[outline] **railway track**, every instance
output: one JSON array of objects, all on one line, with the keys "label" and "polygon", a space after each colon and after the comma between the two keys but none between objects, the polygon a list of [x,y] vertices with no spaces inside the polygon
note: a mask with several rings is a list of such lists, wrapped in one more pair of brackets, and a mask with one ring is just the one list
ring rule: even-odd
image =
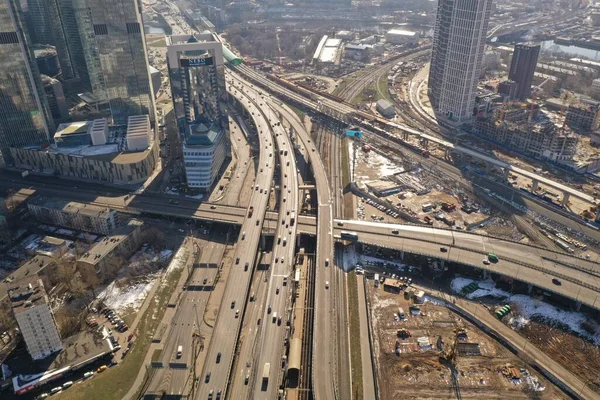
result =
[{"label": "railway track", "polygon": [[313,397],[311,376],[312,372],[312,343],[314,318],[314,298],[315,294],[314,287],[314,275],[316,266],[314,256],[308,256],[307,266],[306,289],[306,299],[304,313],[304,321],[302,341],[302,350],[301,354],[302,366],[298,389],[299,393],[298,400],[312,400]]}]

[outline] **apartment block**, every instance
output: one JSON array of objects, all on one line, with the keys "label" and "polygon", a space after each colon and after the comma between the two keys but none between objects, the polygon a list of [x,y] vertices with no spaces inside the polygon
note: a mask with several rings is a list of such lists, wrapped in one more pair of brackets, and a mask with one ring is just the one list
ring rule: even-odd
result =
[{"label": "apartment block", "polygon": [[143,222],[136,219],[131,219],[126,223],[120,227],[111,235],[104,238],[96,244],[77,261],[77,267],[84,281],[91,285],[96,285],[113,277],[117,272],[121,265],[117,259],[118,257],[127,258],[137,250],[141,246]]},{"label": "apartment block", "polygon": [[32,275],[19,280],[12,283],[8,291],[13,313],[17,321],[20,330],[26,343],[27,349],[32,359],[39,360],[59,351],[63,348],[60,336],[53,314],[49,305],[48,298],[42,282],[37,275]]},{"label": "apartment block", "polygon": [[537,105],[521,103],[508,105],[489,113],[480,115],[475,120],[475,133],[498,144],[536,158],[565,163],[571,162],[577,150],[578,136],[569,127],[559,128],[556,122],[539,109]]},{"label": "apartment block", "polygon": [[50,224],[104,235],[108,235],[114,232],[117,228],[119,221],[117,212],[108,208],[63,200],[40,198],[31,199],[28,203],[28,207],[30,211],[35,217],[39,221]]},{"label": "apartment block", "polygon": [[594,102],[579,102],[574,104],[570,104],[567,109],[565,117],[565,123],[570,127],[574,129],[578,129],[584,132],[590,132],[598,129],[600,122],[600,103]]}]

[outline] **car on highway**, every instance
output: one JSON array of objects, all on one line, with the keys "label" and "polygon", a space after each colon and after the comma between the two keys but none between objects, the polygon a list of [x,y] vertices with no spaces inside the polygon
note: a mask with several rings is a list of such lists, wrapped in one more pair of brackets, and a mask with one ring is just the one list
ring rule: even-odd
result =
[{"label": "car on highway", "polygon": [[330,259],[326,258],[325,263],[325,267],[328,267],[329,265],[329,260]]},{"label": "car on highway", "polygon": [[267,313],[271,313],[272,307],[270,303],[267,309]]},{"label": "car on highway", "polygon": [[239,316],[239,309],[237,309],[235,313],[235,318],[238,318]]},{"label": "car on highway", "polygon": [[490,265],[490,261],[487,259],[483,259],[483,264],[488,265]]},{"label": "car on highway", "polygon": [[440,251],[442,252],[446,252],[449,250],[445,247],[440,247]]},{"label": "car on highway", "polygon": [[391,233],[393,234],[397,234],[395,235],[399,234],[399,231],[397,230],[392,230]]},{"label": "car on highway", "polygon": [[272,321],[274,324],[277,320],[277,312],[274,312],[272,317]]},{"label": "car on highway", "polygon": [[220,363],[222,353],[221,355],[221,353],[220,351],[217,355],[216,359],[216,363]]},{"label": "car on highway", "polygon": [[325,283],[325,288],[328,289],[329,287],[329,283],[327,280]]},{"label": "car on highway", "polygon": [[211,372],[208,372],[205,377],[205,383],[209,383],[211,375]]},{"label": "car on highway", "polygon": [[244,230],[242,233],[242,240],[244,240],[246,236],[246,232]]},{"label": "car on highway", "polygon": [[173,199],[169,199],[168,203],[171,204],[175,204],[175,205],[179,204],[179,201]]},{"label": "car on highway", "polygon": [[277,321],[277,325],[280,326],[282,322],[282,318],[283,317],[279,316]]},{"label": "car on highway", "polygon": [[203,280],[203,284],[206,284],[208,280],[209,279],[205,278]]},{"label": "car on highway", "polygon": [[249,263],[247,261],[244,266],[244,271],[248,271],[249,267]]},{"label": "car on highway", "polygon": [[232,301],[231,305],[231,309],[235,308],[235,306],[236,302],[234,301]]},{"label": "car on highway", "polygon": [[278,286],[276,289],[276,294],[279,294],[280,290],[280,289]]},{"label": "car on highway", "polygon": [[99,373],[103,372],[104,371],[108,368],[106,365],[103,365],[99,367],[96,372]]},{"label": "car on highway", "polygon": [[559,279],[555,278],[553,278],[552,281],[552,283],[558,286],[561,286],[562,284],[562,283]]},{"label": "car on highway", "polygon": [[240,261],[240,257],[237,257],[235,263],[237,265],[238,265]]}]

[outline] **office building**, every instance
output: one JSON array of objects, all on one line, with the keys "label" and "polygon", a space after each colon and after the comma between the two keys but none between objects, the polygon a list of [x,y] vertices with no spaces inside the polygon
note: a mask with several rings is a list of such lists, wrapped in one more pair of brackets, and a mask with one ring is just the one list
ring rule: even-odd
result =
[{"label": "office building", "polygon": [[167,37],[167,60],[174,110],[180,131],[182,135],[187,131],[187,127],[199,118],[216,123],[221,127],[223,115],[221,107],[221,102],[226,100],[224,69],[223,46],[216,36],[209,32],[194,35],[181,35]]},{"label": "office building", "polygon": [[52,354],[63,349],[59,332],[42,282],[37,275],[32,275],[16,281],[12,282],[8,291],[9,297],[14,315],[30,355],[33,360],[38,360],[43,359]]},{"label": "office building", "polygon": [[223,65],[223,45],[214,34],[207,31],[201,34],[172,36],[167,38],[167,59],[174,109],[182,141],[187,181],[188,187],[205,191],[211,188],[227,155],[227,144],[224,117],[221,107],[226,95]]},{"label": "office building", "polygon": [[40,74],[49,76],[55,78],[62,78],[62,71],[58,59],[56,49],[54,46],[46,45],[34,45],[33,48],[36,61]]},{"label": "office building", "polygon": [[[44,45],[51,45],[56,48],[56,52],[61,69],[63,73],[62,78],[65,80],[71,80],[77,77],[76,69],[75,65],[77,60],[72,57],[72,50],[65,34],[65,26],[62,21],[67,22],[63,16],[62,8],[73,0],[27,0],[27,4],[29,17],[29,30],[33,43]],[[55,75],[47,74],[51,76]]]},{"label": "office building", "polygon": [[76,7],[77,19],[90,82],[94,96],[108,101],[115,125],[126,125],[129,115],[149,115],[152,125],[155,119],[155,110],[154,97],[150,77],[141,10],[141,2],[137,0],[72,0]]},{"label": "office building", "polygon": [[533,82],[534,75],[540,50],[540,45],[526,44],[517,44],[514,49],[508,79],[517,83],[517,87],[516,100],[525,101],[531,96],[531,86]]},{"label": "office building", "polygon": [[226,136],[216,123],[204,122],[190,125],[188,133],[183,137],[183,156],[184,160],[187,184],[191,188],[207,191],[211,188],[226,157]]},{"label": "office building", "polygon": [[41,76],[44,91],[51,115],[54,120],[64,120],[69,118],[69,114],[63,89],[62,83],[58,80],[48,76],[42,75]]},{"label": "office building", "polygon": [[13,161],[9,149],[13,147],[48,144],[50,140],[50,135],[54,130],[54,126],[29,38],[25,29],[20,2],[15,0],[2,0],[0,6],[0,70],[0,149],[5,162],[10,165]]},{"label": "office building", "polygon": [[463,122],[472,119],[478,79],[480,75],[486,36],[492,5],[492,0],[439,0],[437,9],[428,86],[430,100],[433,107],[436,112],[451,119]]},{"label": "office building", "polygon": [[35,219],[41,222],[73,229],[106,235],[110,234],[117,229],[119,220],[117,212],[106,207],[91,205],[80,203],[54,199],[35,198],[28,201],[28,209]]}]

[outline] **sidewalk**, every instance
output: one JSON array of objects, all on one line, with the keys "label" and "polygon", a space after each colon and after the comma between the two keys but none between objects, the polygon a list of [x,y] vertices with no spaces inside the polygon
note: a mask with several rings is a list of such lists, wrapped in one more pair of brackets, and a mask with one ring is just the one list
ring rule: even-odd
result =
[{"label": "sidewalk", "polygon": [[424,291],[429,294],[448,303],[460,314],[466,317],[476,324],[481,326],[486,332],[503,342],[514,351],[528,357],[539,369],[545,373],[546,377],[562,388],[570,392],[576,397],[584,399],[600,399],[600,394],[594,392],[582,381],[576,376],[567,370],[560,364],[556,362],[515,331],[507,326],[490,313],[484,306],[446,293],[412,284],[412,286]]}]

